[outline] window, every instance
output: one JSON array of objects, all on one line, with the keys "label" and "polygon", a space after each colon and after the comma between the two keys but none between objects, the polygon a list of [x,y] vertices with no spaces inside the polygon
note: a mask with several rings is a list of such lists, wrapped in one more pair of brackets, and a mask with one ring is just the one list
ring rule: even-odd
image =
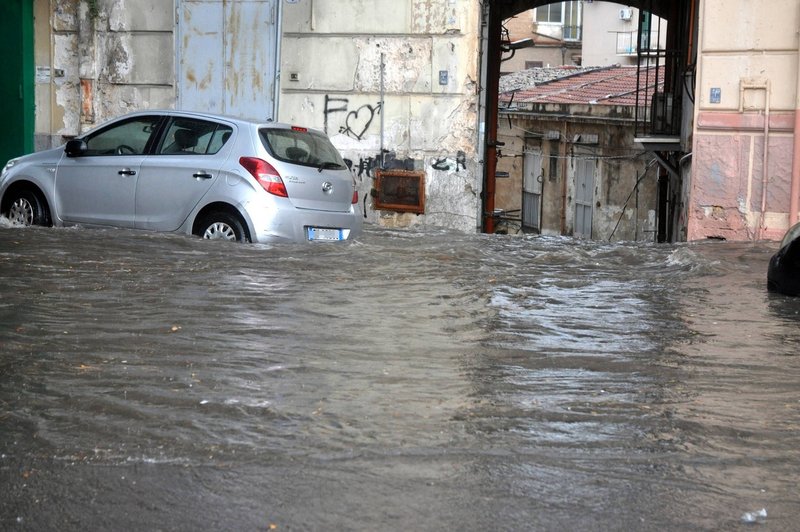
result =
[{"label": "window", "polygon": [[537,23],[544,24],[560,25],[564,27],[563,39],[568,40],[581,40],[581,34],[582,15],[581,6],[581,2],[577,0],[556,3],[536,8],[535,19]]},{"label": "window", "polygon": [[93,134],[85,139],[87,144],[85,155],[139,155],[144,154],[151,136],[160,118],[159,116],[145,116],[135,118],[114,124]]},{"label": "window", "polygon": [[302,128],[282,129],[270,128],[260,130],[260,134],[263,144],[270,154],[283,161],[306,166],[323,167],[334,169],[345,169],[346,166],[340,154],[327,137],[320,133]]},{"label": "window", "polygon": [[561,24],[563,21],[563,3],[557,3],[541,7],[536,8],[536,21],[540,23]]},{"label": "window", "polygon": [[231,135],[233,129],[229,126],[208,121],[181,117],[177,117],[172,119],[158,153],[163,154],[185,154],[208,155],[217,153],[222,147]]},{"label": "window", "polygon": [[559,141],[550,141],[549,166],[549,181],[556,181],[559,177]]},{"label": "window", "polygon": [[645,11],[641,11],[639,24],[640,28],[639,43],[639,50],[644,51],[650,51],[651,49],[650,37],[652,22],[652,16],[650,12]]}]

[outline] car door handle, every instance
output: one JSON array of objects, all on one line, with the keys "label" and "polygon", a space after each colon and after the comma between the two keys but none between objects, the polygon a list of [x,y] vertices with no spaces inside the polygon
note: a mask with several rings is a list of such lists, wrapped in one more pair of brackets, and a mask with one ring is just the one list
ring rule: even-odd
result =
[{"label": "car door handle", "polygon": [[131,176],[136,175],[136,171],[128,168],[124,168],[118,171],[119,176],[120,175],[127,175]]},{"label": "car door handle", "polygon": [[204,171],[200,171],[193,174],[193,177],[199,179],[211,179],[213,176],[209,173]]}]

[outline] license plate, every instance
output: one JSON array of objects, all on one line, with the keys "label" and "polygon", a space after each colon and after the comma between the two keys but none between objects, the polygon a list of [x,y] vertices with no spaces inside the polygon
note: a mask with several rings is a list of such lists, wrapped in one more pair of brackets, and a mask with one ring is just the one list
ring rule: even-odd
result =
[{"label": "license plate", "polygon": [[307,227],[307,232],[308,240],[313,241],[313,240],[324,241],[338,241],[343,240],[342,231],[341,229]]}]

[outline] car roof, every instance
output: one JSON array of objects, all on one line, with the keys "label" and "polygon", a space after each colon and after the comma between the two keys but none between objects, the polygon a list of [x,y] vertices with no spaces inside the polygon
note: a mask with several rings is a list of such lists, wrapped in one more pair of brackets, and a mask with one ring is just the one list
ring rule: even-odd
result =
[{"label": "car roof", "polygon": [[300,127],[320,133],[323,132],[315,128],[305,126],[298,124],[292,124],[280,122],[275,122],[268,119],[263,120],[222,114],[184,110],[166,109],[146,109],[128,113],[111,118],[98,125],[92,129],[96,129],[118,120],[138,116],[155,115],[190,117],[201,119],[206,119],[226,121],[234,123],[240,126],[254,126],[258,128],[268,127],[271,128],[290,129],[294,127]]}]

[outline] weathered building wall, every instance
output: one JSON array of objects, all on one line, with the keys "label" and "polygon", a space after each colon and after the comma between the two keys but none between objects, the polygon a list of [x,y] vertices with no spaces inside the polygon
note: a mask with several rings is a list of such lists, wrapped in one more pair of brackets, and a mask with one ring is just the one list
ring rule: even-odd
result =
[{"label": "weathered building wall", "polygon": [[36,35],[37,84],[36,88],[37,110],[36,116],[37,148],[44,148],[61,143],[65,137],[71,137],[110,118],[136,109],[173,107],[175,99],[174,80],[174,3],[160,0],[34,0]]},{"label": "weathered building wall", "polygon": [[[587,66],[604,66],[614,64],[635,65],[637,61],[636,51],[637,25],[639,10],[626,5],[609,2],[583,3],[583,34],[582,65]],[[630,18],[624,18],[619,15],[621,10],[631,14]]]},{"label": "weathered building wall", "polygon": [[508,37],[511,42],[520,41],[524,39],[530,39],[535,42],[535,46],[517,49],[513,55],[509,53],[504,54],[504,60],[501,66],[501,74],[513,72],[526,69],[526,63],[534,62],[540,66],[558,66],[566,64],[573,65],[580,56],[580,50],[577,43],[569,48],[562,50],[562,45],[559,39],[536,34],[535,11],[531,9],[504,21],[504,26],[508,32]]},{"label": "weathered building wall", "polygon": [[[630,108],[607,106],[573,106],[571,119],[562,119],[570,110],[547,105],[538,107],[538,112],[511,112],[502,114],[498,134],[504,145],[497,170],[508,172],[510,178],[498,180],[496,202],[497,209],[511,210],[520,209],[523,184],[523,154],[532,150],[541,153],[542,211],[541,233],[547,235],[573,235],[575,219],[576,177],[578,161],[591,161],[594,167],[592,226],[591,238],[595,240],[632,241],[636,240],[653,241],[656,227],[657,174],[648,157],[634,142],[634,128],[630,120],[618,120],[602,117],[603,113],[623,117],[633,112]],[[593,118],[582,117],[590,108]]]},{"label": "weathered building wall", "polygon": [[[368,218],[383,225],[412,226],[420,223],[473,231],[479,222],[481,167],[478,157],[478,84],[480,3],[467,0],[357,0],[341,1],[299,0],[284,5],[281,69],[281,102],[278,120],[324,129],[351,164]],[[425,215],[373,210],[371,192],[376,171],[384,160],[384,166],[425,172]]]},{"label": "weathered building wall", "polygon": [[734,240],[766,238],[778,240],[789,226],[789,194],[792,166],[795,104],[797,90],[800,6],[796,0],[703,0],[700,4],[699,52],[692,173],[688,227],[688,240],[719,236]]}]

